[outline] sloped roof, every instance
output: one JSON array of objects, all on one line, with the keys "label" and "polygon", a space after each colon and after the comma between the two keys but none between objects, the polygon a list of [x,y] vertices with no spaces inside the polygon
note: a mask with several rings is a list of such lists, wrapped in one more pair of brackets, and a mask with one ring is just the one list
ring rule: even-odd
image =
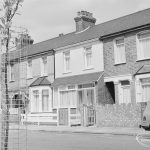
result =
[{"label": "sloped roof", "polygon": [[128,15],[112,20],[96,25],[88,29],[83,32],[78,33],[74,32],[58,37],[53,38],[39,43],[34,44],[28,47],[23,48],[22,51],[21,56],[32,55],[38,53],[39,53],[50,50],[55,50],[58,48],[74,44],[85,41],[89,40],[106,36],[116,33],[139,27],[146,25],[150,25],[150,8]]},{"label": "sloped roof", "polygon": [[30,87],[37,86],[47,86],[51,85],[50,81],[46,78],[48,77],[40,77],[36,79],[30,86]]},{"label": "sloped roof", "polygon": [[135,75],[141,74],[150,73],[150,64],[148,65],[144,65],[137,71]]},{"label": "sloped roof", "polygon": [[52,86],[56,87],[62,85],[67,85],[82,84],[89,83],[93,82],[98,81],[98,80],[101,76],[103,73],[104,72],[95,72],[97,73],[92,73],[88,74],[78,75],[66,77],[60,78],[56,78],[52,84]]}]

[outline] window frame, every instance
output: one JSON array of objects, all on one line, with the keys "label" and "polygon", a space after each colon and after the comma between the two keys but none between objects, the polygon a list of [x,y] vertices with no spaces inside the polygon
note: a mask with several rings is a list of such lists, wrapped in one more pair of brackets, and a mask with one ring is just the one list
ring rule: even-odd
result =
[{"label": "window frame", "polygon": [[[48,61],[47,56],[45,56],[41,58],[41,76],[47,76],[48,74],[48,70],[47,72],[48,66]],[[46,60],[45,61],[45,59],[46,59]],[[45,67],[46,67],[46,68],[45,69]]]},{"label": "window frame", "polygon": [[10,63],[9,68],[9,81],[11,82],[15,81],[15,77],[14,70],[15,72],[14,67],[15,64],[14,63]]},{"label": "window frame", "polygon": [[[116,64],[122,64],[126,63],[126,55],[125,42],[125,38],[123,37],[118,37],[117,39],[116,37],[113,41],[114,49],[114,64],[118,65]],[[117,56],[118,50],[117,45],[121,45],[122,43],[121,44],[117,44],[116,41],[118,40],[122,40],[123,38],[124,42],[123,44],[124,46],[124,60],[121,61],[117,60]]]},{"label": "window frame", "polygon": [[[137,53],[137,61],[150,59],[150,55],[149,57],[144,57],[146,58],[143,57],[142,59],[141,54],[140,50],[141,51],[140,45],[140,41],[138,37],[141,33],[141,35],[145,34],[150,33],[150,30],[144,30],[146,31],[142,31],[136,34],[136,39]],[[145,40],[146,39],[150,39],[150,37],[146,38],[142,38]]]},{"label": "window frame", "polygon": [[[84,47],[84,67],[85,69],[89,69],[93,68],[92,63],[93,65],[92,60],[92,53],[93,55],[92,50],[92,46],[87,46],[89,47]],[[91,55],[91,63],[92,64],[88,65],[87,61],[88,63],[87,58],[87,54],[90,53]]]},{"label": "window frame", "polygon": [[[64,51],[63,54],[63,60],[64,64],[63,62],[64,65],[63,69],[64,67],[64,73],[67,73],[71,72],[71,62],[70,51]],[[67,62],[66,64],[67,60],[66,62],[67,58],[69,58],[69,68],[67,70]],[[66,56],[66,54],[69,54],[69,56]]]},{"label": "window frame", "polygon": [[[53,111],[52,110],[52,106],[53,108],[52,103],[53,103],[52,100],[53,102],[52,96],[52,92],[50,87],[46,86],[41,86],[37,87],[32,87],[29,89],[30,93],[30,100],[31,98],[30,105],[30,109],[31,113],[45,113]],[[42,105],[43,101],[43,97],[42,92],[44,90],[48,90],[48,111],[43,111]],[[33,102],[34,98],[33,91],[38,91],[39,95],[39,100],[38,105],[39,109],[38,107],[38,112],[33,111],[34,105],[33,107],[34,103]]]},{"label": "window frame", "polygon": [[[121,80],[120,82],[119,80],[119,104],[127,104],[131,103],[131,84],[130,80]],[[127,88],[125,87],[129,87],[130,96],[130,100],[127,102],[128,101],[124,101],[124,97],[123,92],[124,88]],[[129,85],[121,85],[121,82],[124,81],[129,81]]]},{"label": "window frame", "polygon": [[[33,63],[32,65],[32,60],[28,60],[27,63],[27,79],[33,78],[33,73],[32,75],[33,71],[33,67],[32,69]],[[30,63],[31,63],[31,64],[30,65]]]}]

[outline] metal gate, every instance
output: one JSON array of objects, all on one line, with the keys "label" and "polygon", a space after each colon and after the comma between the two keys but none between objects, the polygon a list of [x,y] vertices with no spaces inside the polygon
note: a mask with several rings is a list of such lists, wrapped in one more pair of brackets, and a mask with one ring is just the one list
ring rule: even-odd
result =
[{"label": "metal gate", "polygon": [[82,117],[81,117],[82,119],[81,123],[82,121],[82,126],[91,126],[95,125],[96,112],[95,111],[94,107],[92,106],[83,105],[82,114],[81,113]]}]

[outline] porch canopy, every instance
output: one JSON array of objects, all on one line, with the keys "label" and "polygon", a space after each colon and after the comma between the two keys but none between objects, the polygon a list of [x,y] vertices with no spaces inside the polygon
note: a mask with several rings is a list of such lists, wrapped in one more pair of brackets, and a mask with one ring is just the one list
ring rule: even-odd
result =
[{"label": "porch canopy", "polygon": [[89,74],[77,75],[66,77],[60,78],[56,78],[54,82],[52,84],[53,87],[57,87],[61,85],[69,85],[80,84],[84,84],[98,81],[102,75],[103,74],[103,70],[102,72],[90,73]]},{"label": "porch canopy", "polygon": [[47,86],[51,85],[51,83],[47,78],[45,75],[44,77],[40,77],[36,79],[33,83],[31,83],[30,87],[37,86]]},{"label": "porch canopy", "polygon": [[136,75],[143,74],[150,73],[150,64],[148,65],[144,65],[134,74]]}]

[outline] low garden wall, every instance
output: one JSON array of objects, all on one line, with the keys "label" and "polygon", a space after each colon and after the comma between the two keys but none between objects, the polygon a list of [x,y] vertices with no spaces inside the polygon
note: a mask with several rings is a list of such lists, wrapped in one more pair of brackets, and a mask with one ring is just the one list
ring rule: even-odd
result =
[{"label": "low garden wall", "polygon": [[140,122],[141,122],[141,105],[139,104],[126,104],[128,105],[122,104],[121,105],[115,104],[108,104],[106,105],[101,105],[96,107],[96,125],[99,127],[138,127]]}]

